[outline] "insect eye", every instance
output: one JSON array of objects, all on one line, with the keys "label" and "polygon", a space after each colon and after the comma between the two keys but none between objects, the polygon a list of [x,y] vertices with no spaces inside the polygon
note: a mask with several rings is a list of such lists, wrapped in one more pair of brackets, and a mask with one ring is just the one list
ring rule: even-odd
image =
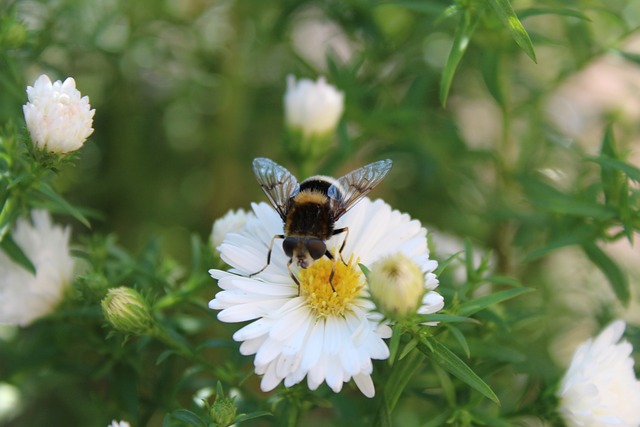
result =
[{"label": "insect eye", "polygon": [[293,252],[296,246],[297,246],[298,238],[294,237],[288,237],[283,240],[283,249],[285,253],[288,257],[292,257],[293,256]]},{"label": "insect eye", "polygon": [[325,242],[320,239],[313,238],[311,239],[306,239],[305,245],[311,256],[314,260],[321,258],[326,252],[326,246]]}]

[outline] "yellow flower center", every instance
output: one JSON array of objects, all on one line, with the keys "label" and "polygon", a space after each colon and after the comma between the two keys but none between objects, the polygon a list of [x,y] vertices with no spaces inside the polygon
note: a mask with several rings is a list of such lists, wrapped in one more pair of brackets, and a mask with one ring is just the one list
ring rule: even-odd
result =
[{"label": "yellow flower center", "polygon": [[[300,270],[298,276],[300,283],[300,295],[306,297],[307,303],[318,318],[333,316],[342,316],[349,310],[350,304],[359,294],[365,282],[364,276],[352,256],[346,265],[338,257],[336,261],[323,258],[316,261],[308,268]],[[330,277],[333,269],[334,273],[330,283]]]}]

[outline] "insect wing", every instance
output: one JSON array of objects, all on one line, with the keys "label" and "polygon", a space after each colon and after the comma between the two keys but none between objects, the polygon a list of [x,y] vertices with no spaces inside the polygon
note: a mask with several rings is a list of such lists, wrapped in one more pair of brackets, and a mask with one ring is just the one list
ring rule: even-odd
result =
[{"label": "insect wing", "polygon": [[338,179],[328,188],[328,195],[332,201],[333,220],[338,219],[379,184],[392,167],[392,160],[386,159],[372,163],[349,173]]},{"label": "insect wing", "polygon": [[288,170],[269,159],[265,158],[256,158],[253,162],[253,169],[257,180],[271,203],[284,221],[286,217],[290,198],[299,192],[299,185],[297,180]]}]

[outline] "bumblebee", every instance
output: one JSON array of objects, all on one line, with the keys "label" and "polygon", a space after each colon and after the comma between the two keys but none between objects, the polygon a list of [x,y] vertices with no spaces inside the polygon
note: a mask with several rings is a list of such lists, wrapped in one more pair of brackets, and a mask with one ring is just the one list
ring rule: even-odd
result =
[{"label": "bumblebee", "polygon": [[249,276],[257,275],[266,269],[270,263],[273,245],[276,239],[283,239],[282,245],[284,252],[289,258],[287,268],[295,283],[300,286],[299,281],[290,269],[292,264],[304,269],[308,268],[313,262],[324,256],[334,261],[334,265],[328,281],[333,289],[332,279],[335,272],[335,259],[326,246],[326,241],[336,235],[344,233],[344,239],[338,253],[342,259],[341,253],[345,246],[348,235],[348,227],[335,229],[335,223],[350,209],[380,183],[392,167],[392,161],[388,159],[375,162],[353,171],[337,179],[325,176],[313,176],[299,183],[295,177],[285,168],[267,158],[256,158],[253,162],[253,172],[270,202],[280,216],[284,224],[284,234],[274,235],[270,243],[265,267]]}]

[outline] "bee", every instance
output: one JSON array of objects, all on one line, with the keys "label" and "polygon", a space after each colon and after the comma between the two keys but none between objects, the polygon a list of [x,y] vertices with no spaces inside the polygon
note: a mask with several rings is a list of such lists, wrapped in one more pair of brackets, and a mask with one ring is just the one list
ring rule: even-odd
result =
[{"label": "bee", "polygon": [[335,228],[336,222],[350,209],[380,183],[392,167],[392,161],[388,159],[375,162],[353,171],[337,179],[326,176],[312,176],[299,183],[295,177],[285,168],[267,158],[256,158],[253,162],[253,170],[257,180],[270,202],[284,222],[284,234],[274,235],[270,242],[266,264],[263,268],[248,277],[254,276],[265,270],[270,264],[273,245],[276,239],[283,239],[282,245],[285,255],[289,258],[287,268],[294,282],[300,287],[300,282],[290,269],[292,264],[304,269],[308,268],[313,262],[325,256],[334,262],[329,280],[333,290],[332,280],[335,272],[335,256],[327,249],[326,241],[336,235],[344,233],[345,237],[338,252],[343,263],[341,252],[344,248],[348,238],[348,227]]}]

